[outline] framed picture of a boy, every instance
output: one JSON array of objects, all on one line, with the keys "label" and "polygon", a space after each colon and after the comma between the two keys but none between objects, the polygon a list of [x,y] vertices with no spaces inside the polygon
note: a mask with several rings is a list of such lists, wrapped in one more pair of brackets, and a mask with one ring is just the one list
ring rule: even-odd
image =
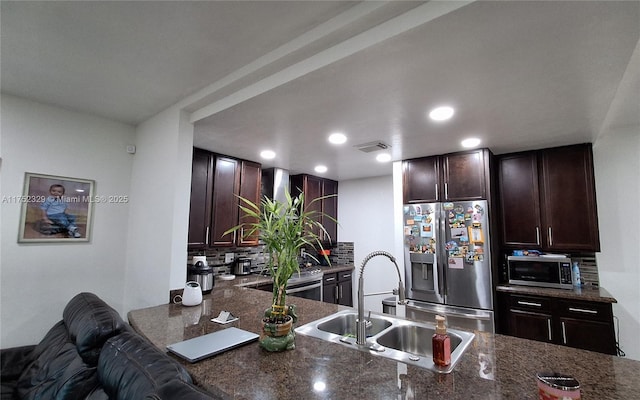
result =
[{"label": "framed picture of a boy", "polygon": [[18,242],[87,242],[90,238],[93,205],[95,198],[94,194],[95,182],[91,180],[31,173],[26,172],[23,194],[19,200],[22,204]]}]

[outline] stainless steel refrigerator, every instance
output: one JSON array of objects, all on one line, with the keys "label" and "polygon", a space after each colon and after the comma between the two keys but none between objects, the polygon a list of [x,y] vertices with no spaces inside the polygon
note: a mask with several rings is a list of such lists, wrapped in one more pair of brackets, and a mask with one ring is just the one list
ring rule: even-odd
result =
[{"label": "stainless steel refrigerator", "polygon": [[475,201],[445,202],[439,203],[409,204],[403,205],[404,221],[404,246],[406,290],[407,298],[411,299],[407,307],[407,316],[412,318],[432,320],[435,314],[446,314],[450,325],[469,329],[494,332],[493,305],[489,221],[487,200]]}]

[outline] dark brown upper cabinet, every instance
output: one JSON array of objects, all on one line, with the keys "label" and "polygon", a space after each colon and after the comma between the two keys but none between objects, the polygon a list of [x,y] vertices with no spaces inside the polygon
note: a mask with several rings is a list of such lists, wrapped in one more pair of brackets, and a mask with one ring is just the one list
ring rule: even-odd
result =
[{"label": "dark brown upper cabinet", "polygon": [[188,244],[190,248],[249,246],[258,244],[257,234],[250,237],[244,237],[242,230],[226,234],[224,232],[242,222],[250,222],[239,208],[239,196],[246,198],[257,204],[260,200],[261,165],[256,163],[216,154],[200,149],[194,149],[192,175],[190,219]]},{"label": "dark brown upper cabinet", "polygon": [[188,239],[188,248],[200,248],[208,246],[211,215],[212,194],[213,180],[213,162],[214,158],[210,152],[195,148],[193,153],[190,204]]},{"label": "dark brown upper cabinet", "polygon": [[489,169],[491,154],[487,148],[408,160],[403,161],[403,195],[404,203],[418,203],[442,201],[454,201],[487,199],[489,191]]},{"label": "dark brown upper cabinet", "polygon": [[[300,192],[304,192],[305,208],[310,211],[321,212],[331,218],[322,216],[319,222],[324,226],[326,233],[320,231],[316,228],[313,232],[320,237],[321,241],[335,243],[337,240],[337,223],[330,218],[337,220],[337,206],[338,182],[328,179],[306,174],[300,174],[290,176],[290,190],[293,196],[297,196]],[[319,201],[313,202],[314,200],[326,196],[331,196]]]},{"label": "dark brown upper cabinet", "polygon": [[592,252],[600,250],[595,189],[593,170],[592,148],[590,144],[580,144],[520,153],[501,155],[498,159],[498,186],[501,208],[502,244],[510,248],[536,248],[552,251],[575,252],[587,251]]}]

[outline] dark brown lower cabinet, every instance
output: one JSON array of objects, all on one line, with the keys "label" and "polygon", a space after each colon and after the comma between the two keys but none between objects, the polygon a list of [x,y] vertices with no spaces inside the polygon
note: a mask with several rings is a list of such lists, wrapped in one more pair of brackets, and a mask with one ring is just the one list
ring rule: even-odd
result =
[{"label": "dark brown lower cabinet", "polygon": [[340,271],[342,272],[326,273],[323,276],[323,301],[329,303],[337,304],[353,307],[352,271]]},{"label": "dark brown lower cabinet", "polygon": [[498,333],[539,341],[615,355],[617,351],[613,321],[612,305],[608,303],[603,303],[579,300],[570,300],[541,296],[511,294],[498,292]]}]

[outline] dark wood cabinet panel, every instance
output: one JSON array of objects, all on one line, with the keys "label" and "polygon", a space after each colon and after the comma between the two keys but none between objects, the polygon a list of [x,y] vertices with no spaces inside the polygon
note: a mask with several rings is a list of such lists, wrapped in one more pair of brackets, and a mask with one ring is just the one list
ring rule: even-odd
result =
[{"label": "dark wood cabinet panel", "polygon": [[534,248],[540,246],[540,234],[541,220],[539,200],[540,196],[538,187],[537,158],[536,153],[528,153],[501,157],[498,164],[499,185],[499,197],[502,210],[502,236],[504,244],[522,248]]},{"label": "dark wood cabinet panel", "polygon": [[438,156],[407,160],[403,162],[403,196],[405,204],[412,203],[434,202],[440,200],[439,192],[440,188],[439,185],[441,180],[440,173],[440,164]]},{"label": "dark wood cabinet panel", "polygon": [[498,322],[497,320],[498,333],[534,340],[616,355],[617,351],[611,304],[579,300],[569,300],[543,296],[521,295],[498,292],[497,300]]},{"label": "dark wood cabinet panel", "polygon": [[578,145],[558,148],[548,149],[541,153],[542,178],[542,209],[546,240],[545,247],[551,250],[572,251],[599,251],[599,241],[591,145]]},{"label": "dark wood cabinet panel", "polygon": [[551,342],[553,341],[552,327],[552,315],[512,309],[509,316],[509,324],[510,334],[514,336],[538,341]]},{"label": "dark wood cabinet panel", "polygon": [[213,153],[202,149],[194,148],[192,168],[192,183],[190,203],[188,249],[199,249],[213,247],[253,246],[258,244],[257,234],[250,237],[243,237],[242,232],[238,232],[224,235],[225,231],[239,224],[241,215],[238,195],[257,203],[260,199],[261,187],[261,165],[257,163],[238,159]]},{"label": "dark wood cabinet panel", "polygon": [[210,226],[210,218],[212,187],[213,159],[210,153],[198,149],[194,149],[193,155],[191,185],[188,242],[189,248],[200,248],[208,245],[208,234]]},{"label": "dark wood cabinet panel", "polygon": [[450,154],[442,156],[444,191],[444,200],[478,200],[487,198],[487,188],[488,164],[485,165],[485,153],[489,152],[484,149]]},{"label": "dark wood cabinet panel", "polygon": [[492,156],[487,148],[443,155],[407,160],[403,161],[403,203],[419,203],[441,201],[459,201],[488,199],[489,189],[489,160]]},{"label": "dark wood cabinet panel", "polygon": [[509,248],[536,248],[544,250],[569,252],[600,251],[591,145],[582,144],[520,153],[503,155],[498,158],[498,186],[501,209],[502,244]]},{"label": "dark wood cabinet panel", "polygon": [[[249,200],[255,204],[259,204],[261,191],[261,165],[257,163],[248,161],[241,161],[240,183],[239,196],[245,199]],[[254,246],[259,244],[259,232],[255,232],[253,235],[246,236],[243,229],[237,234],[237,244],[240,246]],[[239,216],[238,223],[250,223],[255,222],[256,218],[246,215],[246,213],[239,209]]]},{"label": "dark wood cabinet panel", "polygon": [[323,180],[323,196],[335,195],[334,196],[323,199],[322,206],[323,213],[332,218],[330,218],[323,218],[322,223],[328,235],[328,239],[334,244],[337,240],[337,221],[330,219],[337,219],[338,200],[337,196],[338,192],[338,182],[331,180]]},{"label": "dark wood cabinet panel", "polygon": [[[304,192],[305,206],[305,210],[310,211],[320,212],[337,220],[337,204],[338,182],[336,181],[305,174],[290,176],[290,185],[292,194],[296,196],[301,192]],[[325,218],[319,214],[319,221],[324,227],[329,235],[329,238],[317,228],[314,228],[314,233],[319,236],[322,241],[335,243],[337,240],[337,224],[329,218]],[[330,198],[322,199],[319,198],[331,195],[336,195]]]},{"label": "dark wood cabinet panel", "polygon": [[214,246],[231,246],[235,245],[237,232],[224,234],[224,232],[238,224],[238,199],[235,194],[239,193],[240,175],[239,161],[228,157],[216,157],[214,169],[213,192],[212,223],[211,244]]},{"label": "dark wood cabinet panel", "polygon": [[323,302],[353,307],[352,271],[343,271],[336,273],[325,273],[323,276]]},{"label": "dark wood cabinet panel", "polygon": [[567,346],[609,354],[616,355],[615,337],[613,325],[609,323],[596,321],[589,321],[582,319],[560,318],[562,344]]}]

